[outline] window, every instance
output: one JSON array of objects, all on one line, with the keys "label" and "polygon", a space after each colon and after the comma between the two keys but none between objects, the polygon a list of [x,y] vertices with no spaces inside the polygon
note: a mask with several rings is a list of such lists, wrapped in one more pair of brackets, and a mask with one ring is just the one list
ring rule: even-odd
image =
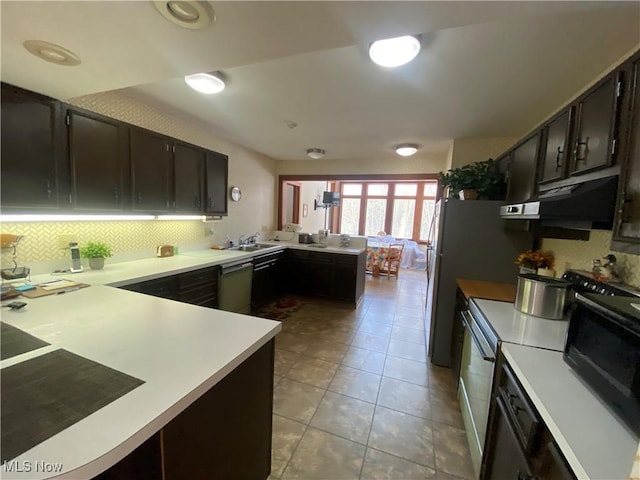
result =
[{"label": "window", "polygon": [[398,238],[412,239],[418,241],[427,241],[433,216],[437,186],[437,181],[414,182],[372,182],[344,183],[340,185],[342,200],[339,212],[340,233],[376,236],[380,231],[384,231]]}]

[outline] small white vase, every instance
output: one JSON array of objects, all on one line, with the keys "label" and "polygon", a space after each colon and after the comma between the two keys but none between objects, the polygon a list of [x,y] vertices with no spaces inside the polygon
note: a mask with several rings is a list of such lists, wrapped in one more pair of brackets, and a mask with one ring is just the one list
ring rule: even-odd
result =
[{"label": "small white vase", "polygon": [[541,276],[553,277],[554,279],[555,275],[555,270],[546,268],[538,268],[537,270],[537,274]]}]

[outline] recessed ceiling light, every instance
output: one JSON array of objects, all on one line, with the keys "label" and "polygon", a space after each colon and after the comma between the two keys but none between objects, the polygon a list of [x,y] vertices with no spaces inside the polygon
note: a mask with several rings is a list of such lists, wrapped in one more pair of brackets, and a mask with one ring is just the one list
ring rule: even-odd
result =
[{"label": "recessed ceiling light", "polygon": [[372,43],[369,49],[369,55],[372,61],[380,66],[389,67],[395,67],[403,65],[409,62],[415,58],[419,52],[421,47],[419,38],[409,35],[376,41]]},{"label": "recessed ceiling light", "polygon": [[215,14],[209,2],[192,0],[171,0],[169,1],[154,1],[154,6],[166,19],[179,26],[189,29],[201,29],[206,28],[209,24],[215,20]]},{"label": "recessed ceiling light", "polygon": [[199,92],[207,94],[212,94],[221,92],[225,87],[225,82],[220,78],[211,74],[205,73],[197,73],[195,74],[185,76],[185,82],[193,89]]},{"label": "recessed ceiling light", "polygon": [[324,149],[318,148],[311,148],[306,150],[307,155],[311,158],[314,159],[318,159],[322,158],[325,154],[326,153]]},{"label": "recessed ceiling light", "polygon": [[414,155],[417,151],[418,149],[418,145],[414,144],[400,144],[395,147],[395,150],[398,155],[406,157]]},{"label": "recessed ceiling light", "polygon": [[32,54],[48,62],[64,66],[74,66],[78,65],[82,62],[77,55],[63,47],[49,42],[37,40],[27,40],[22,45]]}]

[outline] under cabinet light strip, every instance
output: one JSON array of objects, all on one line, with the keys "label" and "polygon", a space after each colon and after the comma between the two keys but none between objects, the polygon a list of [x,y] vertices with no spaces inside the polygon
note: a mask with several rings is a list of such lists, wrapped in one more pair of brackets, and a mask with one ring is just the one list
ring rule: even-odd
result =
[{"label": "under cabinet light strip", "polygon": [[45,214],[38,215],[34,214],[10,214],[8,215],[0,215],[0,222],[18,222],[79,221],[131,221],[162,220],[202,220],[204,216],[186,215],[163,215],[159,216],[153,215],[103,215],[89,214],[67,215]]}]

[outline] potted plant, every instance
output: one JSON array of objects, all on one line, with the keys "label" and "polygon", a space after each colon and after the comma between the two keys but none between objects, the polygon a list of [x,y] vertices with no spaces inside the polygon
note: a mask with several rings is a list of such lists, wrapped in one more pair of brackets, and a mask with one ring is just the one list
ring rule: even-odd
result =
[{"label": "potted plant", "polygon": [[91,241],[79,249],[82,256],[89,259],[89,265],[91,269],[102,269],[104,266],[104,262],[105,258],[111,257],[112,253],[111,248],[106,243],[100,242],[91,242]]},{"label": "potted plant", "polygon": [[[487,160],[477,162],[451,169],[445,173],[439,172],[439,179],[443,187],[448,187],[448,197],[458,197],[462,199],[473,199],[477,198],[490,199],[504,199],[504,195],[506,190],[506,183],[503,174],[499,172],[498,165],[491,157]],[[475,190],[475,193],[468,190]]]}]

